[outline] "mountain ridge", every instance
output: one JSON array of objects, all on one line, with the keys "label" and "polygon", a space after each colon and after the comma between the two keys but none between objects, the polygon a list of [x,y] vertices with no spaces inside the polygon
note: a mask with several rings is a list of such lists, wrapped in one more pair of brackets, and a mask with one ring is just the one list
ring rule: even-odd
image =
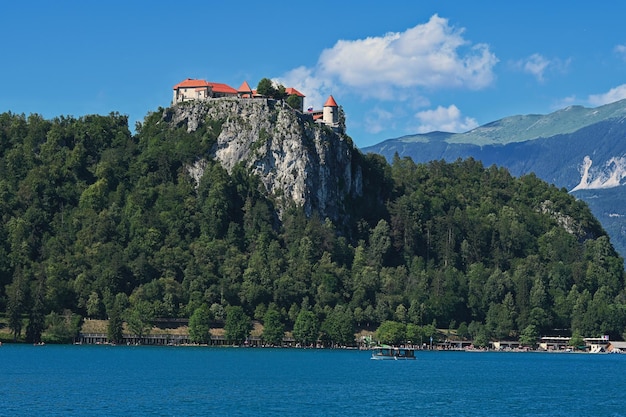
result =
[{"label": "mountain ridge", "polygon": [[572,133],[583,128],[605,120],[622,118],[626,117],[626,99],[593,108],[589,108],[577,105],[564,108],[545,115],[537,114],[516,115],[506,117],[490,122],[466,132],[458,133],[436,131],[398,137],[385,140],[378,144],[363,148],[365,152],[370,148],[381,146],[382,144],[398,142],[405,143],[417,143],[444,142],[452,144],[467,144],[479,146],[522,142],[564,134]]},{"label": "mountain ridge", "polygon": [[[381,153],[390,162],[396,153],[401,157],[411,157],[416,163],[434,160],[452,161],[470,157],[481,161],[487,166],[494,164],[505,167],[516,177],[534,172],[539,178],[566,189],[585,201],[592,195],[602,194],[606,189],[624,186],[626,174],[626,125],[626,99],[595,108],[587,108],[580,106],[570,106],[546,115],[511,116],[492,122],[464,133],[433,132],[385,140],[379,144],[364,148],[363,152]],[[591,204],[594,215],[607,227],[616,247],[622,256],[626,256],[626,219],[626,211],[613,206],[609,211],[596,201]],[[592,190],[598,193],[580,193]],[[621,194],[612,192],[613,197]],[[600,199],[606,203],[609,199]]]}]

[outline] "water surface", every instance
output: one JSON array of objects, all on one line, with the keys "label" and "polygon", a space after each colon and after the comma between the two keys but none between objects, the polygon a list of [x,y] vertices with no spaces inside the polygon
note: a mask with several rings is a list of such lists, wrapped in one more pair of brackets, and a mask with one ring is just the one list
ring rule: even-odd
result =
[{"label": "water surface", "polygon": [[371,361],[369,352],[349,350],[321,350],[187,347],[34,346],[5,344],[0,349],[0,416],[38,415],[55,416],[85,415],[94,416],[146,415],[155,416],[259,415],[326,416],[558,416],[626,416],[626,355],[600,355],[553,353],[508,353],[418,352],[416,361]]}]

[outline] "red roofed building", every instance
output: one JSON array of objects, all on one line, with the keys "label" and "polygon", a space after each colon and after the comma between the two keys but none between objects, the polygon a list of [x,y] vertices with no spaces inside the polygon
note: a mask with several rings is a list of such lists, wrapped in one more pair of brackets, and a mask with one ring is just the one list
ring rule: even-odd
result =
[{"label": "red roofed building", "polygon": [[252,98],[254,93],[252,89],[246,81],[245,80],[237,90],[239,97],[244,98]]},{"label": "red roofed building", "polygon": [[301,112],[303,112],[305,95],[300,92],[294,88],[290,87],[286,88],[285,87],[285,92],[288,97],[292,96],[296,96],[297,98],[297,103],[299,104],[295,104],[295,100],[291,99],[288,99],[292,101],[288,101],[292,106]]},{"label": "red roofed building", "polygon": [[294,88],[290,87],[287,88],[285,88],[285,92],[288,96],[291,95],[295,95],[300,97],[303,98],[306,96]]},{"label": "red roofed building", "polygon": [[334,127],[338,127],[339,117],[338,105],[331,94],[324,105],[323,110],[323,123],[329,126]]},{"label": "red roofed building", "polygon": [[221,83],[216,83],[208,82],[207,84],[211,86],[213,93],[212,97],[216,98],[221,97],[237,97],[237,90],[225,84]]},{"label": "red roofed building", "polygon": [[173,88],[173,103],[178,103],[190,100],[201,100],[209,97],[209,90],[210,88],[208,84],[205,80],[198,80],[189,78],[177,84]]},{"label": "red roofed building", "polygon": [[[192,100],[206,100],[210,98],[229,97],[236,97],[244,99],[257,98],[262,98],[245,80],[237,90],[225,84],[221,83],[208,82],[204,80],[187,78],[173,87],[173,104],[179,103]],[[326,101],[322,110],[315,110],[311,107],[306,114],[311,116],[315,122],[322,123],[335,129],[340,128],[339,123],[339,107],[331,94]],[[296,89],[291,87],[285,88],[286,95],[290,96],[294,95],[300,98],[300,112],[303,112],[303,103],[305,95]]]},{"label": "red roofed building", "polygon": [[336,130],[341,128],[339,121],[339,107],[332,95],[326,100],[322,110],[314,110],[312,107],[308,109],[307,113],[312,117],[315,122],[329,126]]},{"label": "red roofed building", "polygon": [[237,91],[226,84],[209,82],[199,79],[191,79],[189,78],[173,86],[173,104],[191,100],[204,100],[210,98],[237,96]]}]

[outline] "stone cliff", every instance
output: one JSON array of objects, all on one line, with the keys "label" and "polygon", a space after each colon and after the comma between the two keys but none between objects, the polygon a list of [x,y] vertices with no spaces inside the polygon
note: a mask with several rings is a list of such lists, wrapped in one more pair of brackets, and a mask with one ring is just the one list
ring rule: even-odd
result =
[{"label": "stone cliff", "polygon": [[[273,198],[280,214],[291,204],[301,205],[308,216],[316,212],[323,218],[327,217],[333,220],[342,220],[348,198],[361,196],[363,190],[362,169],[355,156],[359,153],[348,136],[316,123],[307,115],[301,114],[282,102],[266,99],[245,99],[224,98],[205,101],[181,104],[165,110],[163,119],[178,126],[185,124],[189,133],[208,123],[220,130],[211,154],[230,173],[236,164],[242,163],[253,173],[259,176],[269,196]],[[191,170],[196,178],[202,177],[204,163],[201,159]]]}]

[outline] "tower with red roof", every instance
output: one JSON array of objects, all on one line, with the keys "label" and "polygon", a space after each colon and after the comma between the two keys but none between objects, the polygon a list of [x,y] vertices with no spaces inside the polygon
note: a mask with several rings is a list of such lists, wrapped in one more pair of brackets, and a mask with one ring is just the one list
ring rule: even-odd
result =
[{"label": "tower with red roof", "polygon": [[323,106],[323,123],[329,126],[334,127],[338,127],[339,117],[339,111],[338,106],[335,100],[331,94]]},{"label": "tower with red roof", "polygon": [[244,98],[252,98],[253,96],[253,91],[249,84],[245,80],[237,90],[238,94],[239,97]]}]

